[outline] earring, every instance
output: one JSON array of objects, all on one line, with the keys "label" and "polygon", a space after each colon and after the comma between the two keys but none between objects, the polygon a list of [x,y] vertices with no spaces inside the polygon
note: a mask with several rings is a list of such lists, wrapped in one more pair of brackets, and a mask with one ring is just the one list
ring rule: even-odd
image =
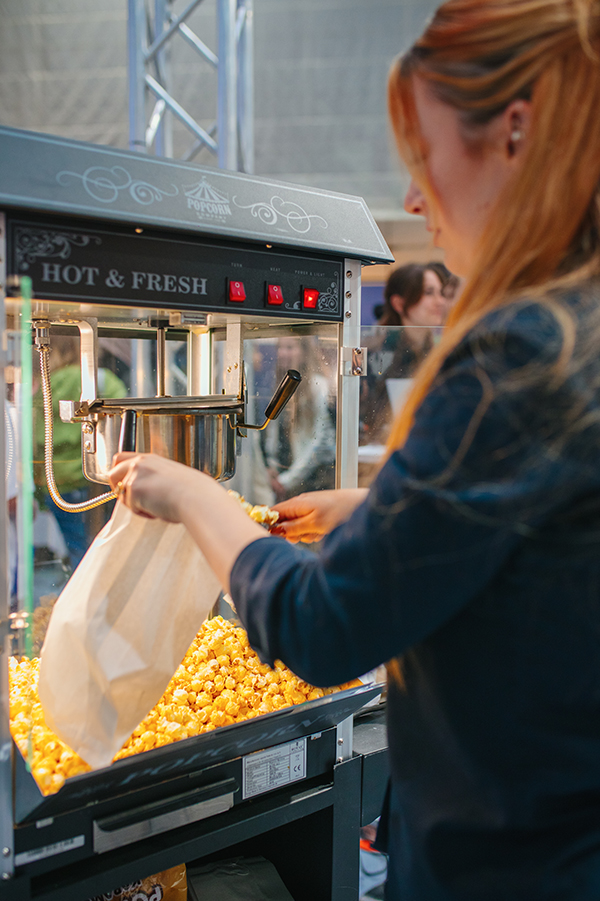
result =
[{"label": "earring", "polygon": [[514,144],[515,143],[519,142],[523,137],[523,132],[518,128],[514,128],[512,132],[511,133],[511,140]]}]

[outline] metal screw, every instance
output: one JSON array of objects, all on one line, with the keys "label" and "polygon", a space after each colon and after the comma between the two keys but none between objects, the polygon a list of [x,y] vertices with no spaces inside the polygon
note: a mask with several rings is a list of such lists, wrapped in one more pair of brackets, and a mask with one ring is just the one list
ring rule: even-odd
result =
[{"label": "metal screw", "polygon": [[228,367],[227,368],[227,373],[231,373],[232,371],[232,367],[230,366]]},{"label": "metal screw", "polygon": [[352,271],[348,270],[346,273],[346,277],[348,278],[352,278],[353,276],[353,275]]},{"label": "metal screw", "polygon": [[355,368],[353,374],[358,376],[362,375],[363,369],[362,371],[362,367],[358,366],[356,367]]},{"label": "metal screw", "polygon": [[344,743],[344,739],[343,738],[339,738],[338,740],[338,744],[341,745]]},{"label": "metal screw", "polygon": [[94,430],[93,426],[90,422],[86,422],[82,424],[82,431],[87,434],[92,434]]},{"label": "metal screw", "polygon": [[10,854],[11,852],[9,847],[3,847],[2,852],[3,856],[6,857],[10,856]]},{"label": "metal screw", "polygon": [[7,872],[3,872],[2,875],[2,879],[5,880],[10,880],[11,878],[11,874]]},{"label": "metal screw", "polygon": [[345,295],[347,299],[349,299],[353,296],[352,295],[351,291],[347,291]]},{"label": "metal screw", "polygon": [[351,311],[346,311],[345,315],[347,319],[348,318],[351,318],[352,314]]},{"label": "metal screw", "polygon": [[338,764],[343,762],[343,758],[342,757],[338,757],[336,760],[336,764],[337,762]]}]

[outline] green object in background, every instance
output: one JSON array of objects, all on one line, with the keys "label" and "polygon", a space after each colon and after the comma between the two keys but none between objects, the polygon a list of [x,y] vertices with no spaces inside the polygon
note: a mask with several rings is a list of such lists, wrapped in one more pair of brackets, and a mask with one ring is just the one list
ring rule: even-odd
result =
[{"label": "green object in background", "polygon": [[[32,283],[30,278],[26,276],[21,278],[21,309],[20,336],[21,378],[19,396],[19,415],[21,426],[20,471],[18,481],[17,525],[19,536],[18,546],[19,550],[17,583],[18,609],[24,616],[25,621],[22,631],[22,648],[26,657],[32,658],[33,596],[33,564],[34,560],[33,541],[33,445],[32,422],[32,361],[31,316]],[[33,756],[32,736],[30,727],[26,768],[31,771]]]},{"label": "green object in background", "polygon": [[26,614],[27,624],[24,630],[24,653],[31,658],[32,648],[33,585],[33,448],[32,421],[32,361],[31,316],[32,283],[30,277],[24,276],[21,280],[21,327],[20,334],[21,364],[20,406],[21,436],[21,464],[18,518],[20,555],[18,573],[18,598],[19,610]]}]

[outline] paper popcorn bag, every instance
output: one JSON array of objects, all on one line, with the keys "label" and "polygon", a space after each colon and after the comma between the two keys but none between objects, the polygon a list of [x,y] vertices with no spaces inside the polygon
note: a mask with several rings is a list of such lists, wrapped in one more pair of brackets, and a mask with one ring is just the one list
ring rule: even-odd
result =
[{"label": "paper popcorn bag", "polygon": [[93,768],[107,766],[139,723],[157,703],[218,596],[219,584],[209,565],[183,525],[143,518],[118,503],[110,521],[96,538],[55,604],[41,654],[39,692],[46,724]]}]

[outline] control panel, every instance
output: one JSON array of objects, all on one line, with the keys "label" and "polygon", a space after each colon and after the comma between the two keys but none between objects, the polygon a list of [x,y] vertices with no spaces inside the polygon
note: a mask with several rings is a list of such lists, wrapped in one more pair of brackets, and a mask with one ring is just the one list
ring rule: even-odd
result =
[{"label": "control panel", "polygon": [[341,261],[311,252],[293,252],[263,244],[229,244],[194,236],[153,233],[143,228],[91,227],[91,223],[71,220],[59,224],[55,219],[39,217],[32,221],[8,219],[9,275],[31,276],[35,296],[39,299],[125,304],[148,307],[186,309],[210,312],[225,311],[258,315],[340,321],[343,313],[343,267]]}]

